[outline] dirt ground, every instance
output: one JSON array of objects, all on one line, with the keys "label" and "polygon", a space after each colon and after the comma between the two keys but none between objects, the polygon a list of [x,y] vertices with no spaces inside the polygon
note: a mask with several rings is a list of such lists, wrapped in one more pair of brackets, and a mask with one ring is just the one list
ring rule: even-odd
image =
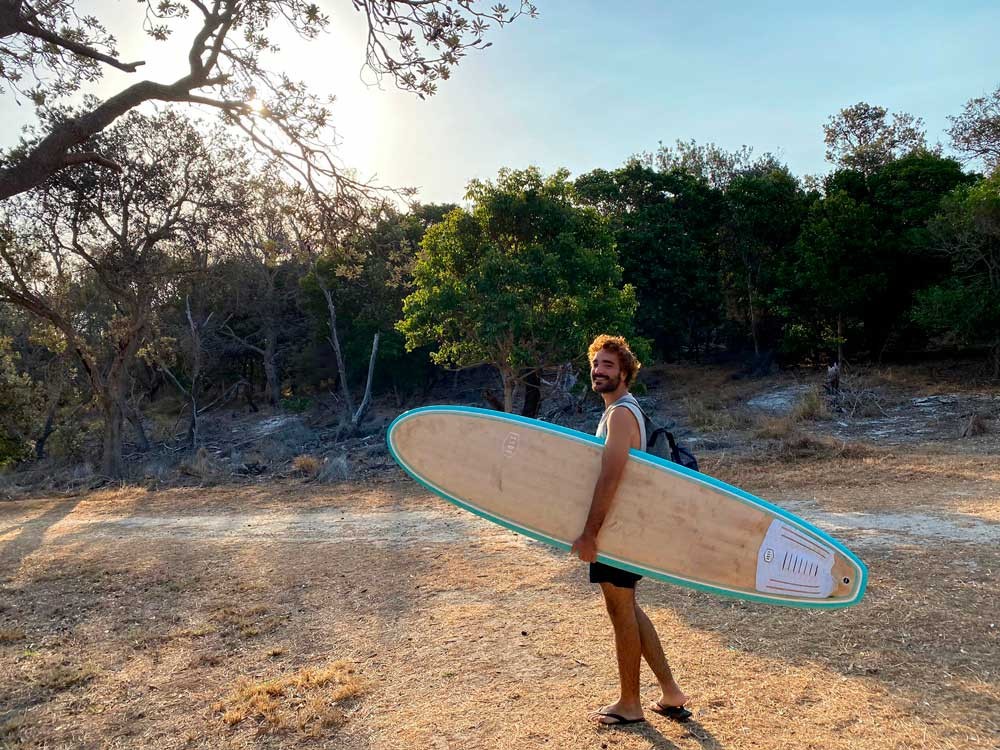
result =
[{"label": "dirt ground", "polygon": [[[640,728],[600,729],[586,723],[586,713],[615,697],[613,644],[602,604],[578,562],[449,506],[397,475],[329,488],[289,481],[234,487],[104,491],[67,499],[36,499],[0,504],[0,742],[6,748],[685,748],[988,748],[1000,744],[1000,494],[994,460],[909,451],[903,458],[810,460],[759,471],[710,456],[706,468],[812,518],[861,553],[872,571],[869,591],[861,605],[837,612],[811,612],[732,601],[649,581],[640,584],[638,597],[658,629],[696,718],[682,726],[653,715]],[[341,681],[318,687],[303,681],[284,691],[278,683],[339,664]],[[643,671],[644,693],[654,696],[652,674]]]},{"label": "dirt ground", "polygon": [[[213,487],[128,486],[69,496],[42,494],[0,503],[0,748],[532,748],[823,749],[1000,748],[1000,436],[994,426],[984,434],[957,439],[971,412],[996,422],[996,399],[962,377],[880,371],[858,385],[851,411],[790,418],[810,384],[788,374],[767,383],[736,381],[728,374],[675,368],[650,375],[663,381],[646,396],[698,452],[704,471],[785,506],[834,534],[865,559],[872,575],[864,602],[847,610],[817,612],[746,603],[645,580],[637,597],[657,628],[695,717],[683,726],[647,712],[647,725],[617,729],[590,725],[586,713],[614,699],[617,685],[611,629],[600,598],[579,561],[463,512],[428,494],[372,452],[351,480],[329,485],[287,477],[249,478]],[[644,668],[643,693],[653,699],[655,682]],[[567,415],[584,423],[594,415]]]}]

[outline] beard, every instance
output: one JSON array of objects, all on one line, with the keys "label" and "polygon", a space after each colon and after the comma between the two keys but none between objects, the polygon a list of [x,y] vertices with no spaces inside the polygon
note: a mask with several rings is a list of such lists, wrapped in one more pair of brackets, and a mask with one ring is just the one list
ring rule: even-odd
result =
[{"label": "beard", "polygon": [[622,376],[620,375],[613,378],[608,378],[594,379],[592,376],[592,390],[597,393],[613,392],[619,387],[622,381]]}]

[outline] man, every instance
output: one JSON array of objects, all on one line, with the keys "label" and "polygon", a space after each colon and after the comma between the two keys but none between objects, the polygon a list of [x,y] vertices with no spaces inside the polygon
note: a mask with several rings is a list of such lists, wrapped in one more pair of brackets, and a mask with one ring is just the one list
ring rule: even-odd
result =
[{"label": "man", "polygon": [[646,441],[644,421],[638,403],[628,390],[641,365],[623,338],[601,335],[594,340],[588,351],[591,368],[592,389],[602,396],[606,408],[597,430],[597,437],[606,437],[600,474],[595,487],[590,511],[583,531],[572,547],[572,552],[590,565],[590,582],[600,584],[614,631],[620,683],[620,700],[593,713],[591,718],[603,725],[624,725],[645,721],[639,693],[639,677],[641,657],[645,659],[659,682],[662,695],[648,707],[653,711],[678,721],[685,721],[692,715],[684,706],[687,698],[674,680],[654,626],[635,600],[635,586],[642,576],[596,562],[599,532],[612,504],[631,449],[645,450]]}]

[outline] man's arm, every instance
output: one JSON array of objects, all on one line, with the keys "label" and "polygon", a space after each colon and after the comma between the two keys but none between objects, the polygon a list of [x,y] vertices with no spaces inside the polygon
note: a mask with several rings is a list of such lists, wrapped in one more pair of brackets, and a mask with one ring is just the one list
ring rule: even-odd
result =
[{"label": "man's arm", "polygon": [[630,410],[626,408],[618,408],[613,410],[608,423],[608,432],[602,457],[601,471],[595,486],[591,506],[583,532],[573,545],[571,551],[586,562],[596,562],[597,548],[597,537],[611,506],[623,473],[634,438],[638,431],[638,425]]}]

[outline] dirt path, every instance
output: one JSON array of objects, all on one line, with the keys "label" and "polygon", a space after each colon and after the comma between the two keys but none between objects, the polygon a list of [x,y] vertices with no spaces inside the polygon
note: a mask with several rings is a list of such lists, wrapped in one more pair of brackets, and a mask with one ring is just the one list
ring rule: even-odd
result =
[{"label": "dirt path", "polygon": [[[959,480],[900,473],[862,500],[825,482],[802,483],[790,466],[781,497],[747,485],[832,531],[863,554],[872,571],[869,595],[858,607],[836,612],[807,612],[721,599],[653,582],[642,583],[639,594],[691,699],[696,721],[684,727],[650,715],[650,724],[634,730],[598,730],[583,721],[587,711],[614,697],[613,644],[606,616],[579,563],[431,498],[405,480],[324,488],[288,483],[150,493],[133,489],[59,501],[34,500],[0,505],[0,748],[81,748],[728,748],[990,748],[1000,743],[1000,595],[996,482],[975,475]],[[338,679],[316,688],[306,677],[337,663]],[[948,496],[934,507],[908,499]],[[644,670],[644,692],[652,696],[652,676]],[[767,484],[782,484],[772,470]]]}]

